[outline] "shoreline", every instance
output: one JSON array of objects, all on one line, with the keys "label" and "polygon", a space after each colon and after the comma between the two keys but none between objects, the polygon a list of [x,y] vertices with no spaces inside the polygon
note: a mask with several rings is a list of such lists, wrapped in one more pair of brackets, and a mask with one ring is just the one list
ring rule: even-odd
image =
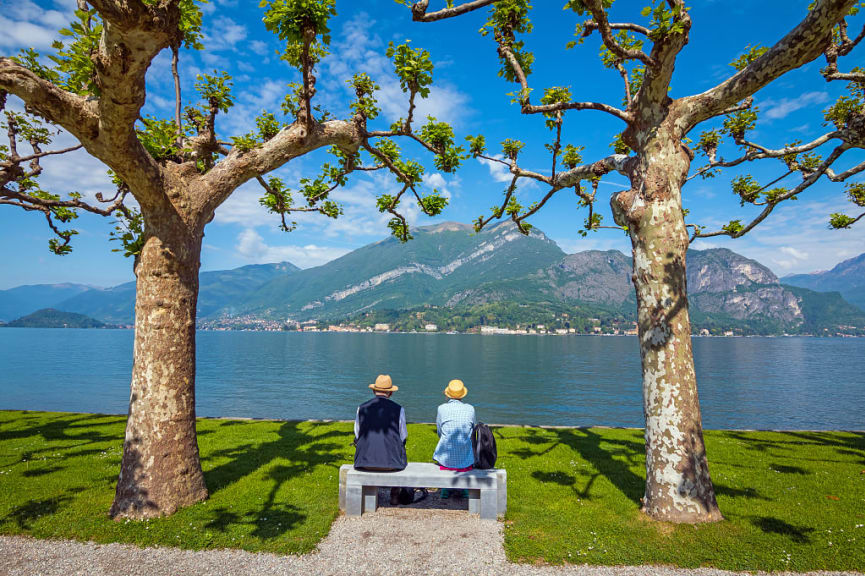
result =
[{"label": "shoreline", "polygon": [[[553,337],[639,337],[635,334],[571,333],[565,334],[516,332],[503,334],[493,333],[467,332],[448,332],[444,331],[428,332],[377,331],[319,330],[278,330],[256,329],[224,329],[201,327],[197,327],[195,332],[237,332],[260,333],[311,334],[350,334],[373,335],[421,335],[438,336],[442,335],[453,336],[524,336]],[[764,338],[768,339],[783,338],[845,339],[854,339],[865,338],[865,334],[861,335],[843,334],[822,335],[814,334],[759,334],[707,335],[692,333],[691,338],[723,339],[730,338]],[[34,329],[51,330],[86,330],[109,331],[125,331],[134,332],[134,327],[69,328],[63,327],[14,327],[0,323],[0,328],[26,330]]]},{"label": "shoreline", "polygon": [[[292,419],[222,416],[203,416],[197,415],[196,420],[220,420],[246,422],[268,422],[324,424],[337,423],[351,424],[355,420],[343,419]],[[585,426],[528,424],[485,423],[489,426],[500,428],[513,428],[563,430],[589,430],[593,429],[614,430],[644,430],[644,427],[626,426],[597,425]],[[805,432],[814,433],[850,433],[865,434],[865,429],[815,429],[811,428],[793,429],[753,428],[704,428],[703,432],[762,432],[785,433]],[[127,414],[88,412],[7,408],[0,408],[0,412],[8,412],[79,415],[88,415],[106,417],[127,417]],[[436,422],[414,421],[407,421],[407,424],[434,426]]]}]

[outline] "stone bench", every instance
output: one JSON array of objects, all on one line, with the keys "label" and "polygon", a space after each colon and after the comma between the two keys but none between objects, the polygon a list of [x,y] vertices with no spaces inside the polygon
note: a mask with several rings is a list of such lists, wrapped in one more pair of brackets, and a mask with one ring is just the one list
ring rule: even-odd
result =
[{"label": "stone bench", "polygon": [[494,520],[505,514],[507,501],[506,474],[505,469],[474,470],[463,472],[440,470],[438,464],[410,462],[404,470],[393,472],[356,470],[352,465],[341,465],[339,477],[339,507],[348,516],[359,516],[364,512],[374,512],[377,507],[378,487],[441,488],[458,490],[467,489],[469,496],[469,512],[479,514],[482,519]]}]

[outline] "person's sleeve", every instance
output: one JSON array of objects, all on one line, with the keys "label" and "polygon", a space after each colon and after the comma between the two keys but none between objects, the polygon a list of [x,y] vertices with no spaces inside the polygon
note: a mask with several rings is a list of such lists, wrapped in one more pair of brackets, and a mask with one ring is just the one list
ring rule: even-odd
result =
[{"label": "person's sleeve", "polygon": [[436,424],[436,431],[438,436],[441,436],[441,408],[439,407],[437,411]]},{"label": "person's sleeve", "polygon": [[477,423],[476,412],[474,408],[475,407],[472,407],[471,416],[471,421],[473,428]]},{"label": "person's sleeve", "polygon": [[404,443],[407,439],[407,429],[405,412],[404,407],[400,409],[399,426],[400,438]]},{"label": "person's sleeve", "polygon": [[354,425],[354,434],[356,439],[360,438],[359,437],[359,408],[358,408],[356,413],[356,417]]}]

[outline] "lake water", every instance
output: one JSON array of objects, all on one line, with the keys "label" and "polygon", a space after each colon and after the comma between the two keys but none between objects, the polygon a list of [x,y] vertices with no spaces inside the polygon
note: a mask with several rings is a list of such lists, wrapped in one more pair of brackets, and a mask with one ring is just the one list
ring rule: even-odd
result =
[{"label": "lake water", "polygon": [[[352,419],[357,405],[370,396],[367,386],[380,373],[389,373],[400,388],[394,397],[405,407],[409,421],[433,421],[448,379],[462,378],[480,418],[490,423],[633,426],[643,425],[639,352],[636,337],[405,334],[273,333],[264,332],[198,332],[197,406],[199,415],[291,419]],[[694,351],[705,428],[865,429],[865,339],[773,338],[694,338]],[[121,330],[29,329],[0,328],[0,408],[112,413],[126,413],[128,404],[133,332]]]}]

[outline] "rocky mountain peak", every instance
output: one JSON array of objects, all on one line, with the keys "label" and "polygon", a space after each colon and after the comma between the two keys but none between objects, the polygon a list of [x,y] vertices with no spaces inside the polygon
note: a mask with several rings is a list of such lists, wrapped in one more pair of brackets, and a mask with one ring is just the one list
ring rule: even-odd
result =
[{"label": "rocky mountain peak", "polygon": [[473,232],[473,226],[471,225],[454,221],[448,221],[431,225],[414,227],[416,231],[434,234],[445,232]]},{"label": "rocky mountain peak", "polygon": [[754,261],[725,248],[702,250],[692,250],[688,251],[687,274],[688,288],[690,292],[726,292],[733,291],[740,287],[746,287],[754,285],[778,285],[778,279],[772,271],[758,262]]}]

